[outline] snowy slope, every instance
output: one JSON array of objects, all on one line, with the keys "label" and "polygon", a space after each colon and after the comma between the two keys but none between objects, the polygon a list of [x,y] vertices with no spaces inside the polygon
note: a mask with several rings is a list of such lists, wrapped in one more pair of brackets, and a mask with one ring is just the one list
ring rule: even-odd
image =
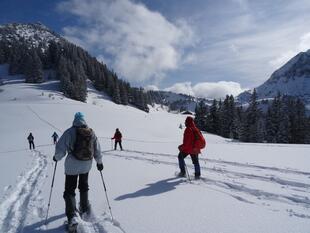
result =
[{"label": "snowy slope", "polygon": [[[177,146],[181,143],[183,131],[178,128],[180,123],[184,122],[185,116],[167,113],[159,108],[152,109],[149,114],[128,106],[115,105],[106,98],[98,97],[94,90],[90,90],[88,103],[82,103],[64,98],[60,93],[54,91],[57,82],[36,85],[14,82],[0,87],[0,123],[0,212],[0,232],[16,233],[47,232],[59,233],[64,231],[64,202],[62,197],[64,184],[63,161],[58,164],[47,227],[44,224],[54,165],[52,159],[54,148],[51,142],[51,136],[54,131],[60,134],[72,124],[73,116],[76,111],[84,111],[88,124],[94,129],[100,140],[104,158],[104,176],[114,217],[120,224],[111,221],[99,173],[94,166],[90,173],[90,199],[93,211],[93,217],[87,221],[80,220],[79,232],[176,233],[206,233],[217,232],[252,233],[269,232],[276,233],[309,232],[310,226],[310,182],[309,145],[253,144],[237,143],[217,136],[206,134],[207,148],[200,157],[203,179],[189,182],[185,179],[176,178],[174,174],[178,171],[177,158]],[[124,138],[124,151],[111,151],[111,138],[116,128],[120,128]],[[29,150],[26,139],[29,132],[33,132],[37,148],[34,152]],[[194,172],[190,159],[186,159],[189,171]]]}]

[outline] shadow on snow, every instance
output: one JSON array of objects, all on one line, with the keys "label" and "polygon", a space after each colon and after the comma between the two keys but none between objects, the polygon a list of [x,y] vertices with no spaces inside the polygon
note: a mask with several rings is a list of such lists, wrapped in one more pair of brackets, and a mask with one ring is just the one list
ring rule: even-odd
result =
[{"label": "shadow on snow", "polygon": [[[41,221],[24,227],[22,232],[25,233],[59,233],[64,232],[64,227],[63,225],[56,227],[58,228],[49,229],[48,226],[49,225],[45,226],[45,219]],[[48,224],[54,221],[65,217],[65,213],[61,214],[48,218],[47,222]]]},{"label": "shadow on snow", "polygon": [[170,178],[159,181],[154,183],[148,184],[146,185],[149,187],[144,188],[133,193],[131,193],[119,196],[120,197],[115,198],[115,200],[119,201],[130,198],[135,198],[143,196],[152,196],[156,195],[176,189],[177,188],[175,187],[185,181],[174,176],[174,178]]}]

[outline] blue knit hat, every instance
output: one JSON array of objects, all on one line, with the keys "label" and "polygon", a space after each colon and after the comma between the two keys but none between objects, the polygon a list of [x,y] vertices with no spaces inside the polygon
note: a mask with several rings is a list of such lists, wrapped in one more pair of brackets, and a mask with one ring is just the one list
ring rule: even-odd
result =
[{"label": "blue knit hat", "polygon": [[85,121],[84,116],[84,114],[80,112],[76,112],[78,113],[75,113],[74,119],[76,120]]},{"label": "blue knit hat", "polygon": [[87,126],[87,124],[84,118],[84,114],[80,112],[77,112],[74,117],[73,124],[73,126],[79,127],[83,126]]}]

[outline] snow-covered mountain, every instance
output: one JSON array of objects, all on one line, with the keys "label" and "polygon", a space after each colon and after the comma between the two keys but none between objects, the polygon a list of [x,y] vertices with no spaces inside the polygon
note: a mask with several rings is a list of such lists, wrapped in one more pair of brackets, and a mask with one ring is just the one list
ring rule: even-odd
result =
[{"label": "snow-covered mountain", "polygon": [[[264,83],[256,88],[256,91],[259,99],[274,98],[279,93],[283,95],[293,96],[302,99],[306,104],[310,104],[310,49],[306,52],[302,52],[298,54],[290,60],[284,65],[273,73],[269,79]],[[250,92],[244,92],[238,96],[239,102],[247,102],[250,96]]]},{"label": "snow-covered mountain", "polygon": [[201,101],[202,101],[207,105],[211,105],[213,100],[206,99],[202,98],[199,98],[188,95],[176,93],[165,91],[157,91],[157,92],[161,98],[161,103],[167,106],[169,106],[169,109],[173,111],[188,111],[195,112],[196,105]]},{"label": "snow-covered mountain", "polygon": [[0,25],[0,40],[6,40],[11,42],[11,43],[24,41],[25,42],[33,47],[37,47],[41,46],[46,49],[47,49],[51,41],[57,42],[66,41],[61,36],[54,32],[44,25],[40,23],[10,23],[12,24]]},{"label": "snow-covered mountain", "polygon": [[[131,105],[145,111],[149,110],[147,104],[151,104],[155,101],[141,88],[131,87],[129,83],[118,78],[117,74],[82,48],[70,42],[40,23],[30,24],[20,24],[14,23],[0,26],[0,65],[7,64],[8,66],[9,75],[24,75],[27,83],[41,83],[47,81],[47,79],[53,79],[60,80],[59,90],[67,97],[84,102],[87,98],[87,80],[91,81],[96,89],[101,92],[103,96],[109,95],[112,101],[118,104]],[[50,75],[46,78],[47,70]]]}]

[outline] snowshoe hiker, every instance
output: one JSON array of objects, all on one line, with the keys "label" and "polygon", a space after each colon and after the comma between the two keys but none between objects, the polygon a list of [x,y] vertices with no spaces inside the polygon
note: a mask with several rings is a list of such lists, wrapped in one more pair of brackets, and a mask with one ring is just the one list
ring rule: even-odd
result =
[{"label": "snowshoe hiker", "polygon": [[200,150],[205,147],[205,140],[202,135],[198,128],[195,125],[194,120],[192,117],[188,116],[185,121],[185,125],[186,127],[184,133],[183,140],[183,144],[178,146],[179,152],[178,159],[180,171],[179,176],[184,177],[185,177],[186,173],[185,168],[185,163],[184,159],[189,155],[191,156],[192,162],[194,164],[195,172],[195,179],[199,179],[201,175],[200,166],[198,156],[198,154],[202,152]]},{"label": "snowshoe hiker", "polygon": [[117,148],[117,144],[119,144],[121,150],[123,150],[122,145],[122,135],[118,128],[116,130],[113,138],[111,138],[111,140],[115,139],[114,150],[118,149]]},{"label": "snowshoe hiker", "polygon": [[102,171],[103,169],[102,158],[100,146],[99,142],[93,130],[87,126],[83,113],[77,112],[74,117],[73,126],[66,130],[60,138],[56,145],[55,154],[53,158],[54,161],[59,161],[67,154],[65,162],[65,190],[63,195],[65,202],[65,212],[68,219],[68,227],[72,226],[73,230],[77,223],[76,218],[77,214],[75,194],[75,190],[78,182],[78,186],[80,193],[80,212],[81,214],[90,212],[90,206],[88,198],[88,192],[89,188],[88,183],[88,175],[92,165],[92,159],[94,158],[97,163],[97,170]]},{"label": "snowshoe hiker", "polygon": [[35,149],[34,141],[34,137],[30,131],[29,137],[28,135],[27,139],[29,143],[29,146],[30,150],[33,149]]},{"label": "snowshoe hiker", "polygon": [[55,131],[52,136],[53,140],[53,143],[56,144],[59,137],[57,133]]}]

